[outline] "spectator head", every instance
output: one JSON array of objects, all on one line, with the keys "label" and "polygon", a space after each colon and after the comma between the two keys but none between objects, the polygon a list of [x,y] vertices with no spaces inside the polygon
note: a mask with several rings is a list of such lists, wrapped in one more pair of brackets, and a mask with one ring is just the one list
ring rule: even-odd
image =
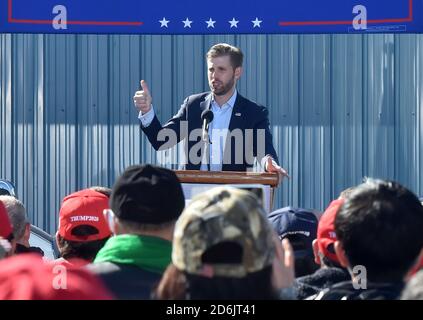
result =
[{"label": "spectator head", "polygon": [[8,195],[0,196],[0,201],[2,201],[6,208],[11,223],[13,228],[14,240],[15,238],[16,242],[25,246],[29,247],[30,229],[30,224],[27,217],[26,210],[22,202],[13,196]]},{"label": "spectator head", "polygon": [[[0,203],[0,238],[6,239],[10,244],[11,246],[10,250],[2,254],[6,256],[6,257],[11,255],[15,252],[16,242],[14,239],[13,230],[8,214],[4,205],[1,200]],[[3,246],[3,249],[5,249],[5,246]]]},{"label": "spectator head", "polygon": [[271,280],[272,266],[275,255],[275,245],[273,241],[273,234],[265,213],[258,200],[253,194],[247,191],[228,187],[219,187],[202,194],[194,198],[178,220],[175,229],[174,244],[172,254],[173,265],[180,271],[184,273],[189,284],[189,294],[192,299],[251,299],[258,298],[265,299],[274,298],[274,291]]},{"label": "spectator head", "polygon": [[89,189],[86,189],[73,193],[64,198],[59,215],[59,227],[55,237],[62,257],[66,259],[77,258],[84,259],[90,261],[94,259],[98,251],[103,247],[105,243],[111,235],[110,229],[104,216],[103,211],[109,207],[108,203],[109,199],[105,195]]},{"label": "spectator head", "polygon": [[338,267],[340,266],[338,258],[336,254],[334,246],[337,239],[334,224],[336,215],[339,210],[344,202],[342,198],[332,201],[321,217],[318,224],[317,233],[317,238],[313,242],[313,247],[315,262],[320,265],[330,267]]},{"label": "spectator head", "polygon": [[335,249],[340,262],[344,266],[352,269],[355,266],[362,266],[366,268],[368,282],[394,282],[403,281],[406,275],[418,260],[423,246],[423,208],[418,198],[410,191],[396,182],[369,179],[356,188],[352,194],[348,197],[335,218],[335,229],[338,240],[335,244]]},{"label": "spectator head", "polygon": [[318,221],[315,213],[309,210],[299,208],[285,207],[272,212],[267,216],[277,234],[280,240],[287,238],[293,247],[295,256],[295,273],[296,277],[304,276],[315,272],[318,267],[314,260],[312,242],[317,236],[317,229]]},{"label": "spectator head", "polygon": [[171,241],[173,236],[174,225],[185,206],[185,200],[181,184],[175,173],[168,169],[150,165],[139,165],[129,167],[125,171],[117,180],[112,190],[112,194],[110,200],[111,208],[108,212],[108,219],[110,227],[115,234],[137,234],[155,236]]},{"label": "spectator head", "polygon": [[56,265],[44,262],[40,256],[35,254],[27,254],[23,255],[17,255],[0,261],[0,300],[111,300],[112,296],[104,286],[101,281],[88,271],[82,268],[65,267],[61,265]]}]

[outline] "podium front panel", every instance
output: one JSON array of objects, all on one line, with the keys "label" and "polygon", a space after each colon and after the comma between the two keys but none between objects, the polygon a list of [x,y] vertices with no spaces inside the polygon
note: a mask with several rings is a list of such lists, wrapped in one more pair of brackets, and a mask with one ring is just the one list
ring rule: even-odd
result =
[{"label": "podium front panel", "polygon": [[[253,184],[225,184],[225,186],[229,186],[241,189],[245,189],[254,193],[258,196],[261,201],[266,213],[269,213],[271,209],[271,188],[269,185]],[[201,193],[206,192],[211,189],[217,187],[222,186],[222,184],[183,183],[182,182],[182,186],[185,197],[185,204],[188,205],[192,198],[196,195]]]}]

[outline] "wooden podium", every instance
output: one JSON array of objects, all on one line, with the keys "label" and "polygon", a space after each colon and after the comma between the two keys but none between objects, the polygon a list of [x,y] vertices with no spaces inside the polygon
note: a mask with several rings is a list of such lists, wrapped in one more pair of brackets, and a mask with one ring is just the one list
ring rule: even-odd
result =
[{"label": "wooden podium", "polygon": [[247,172],[221,171],[180,170],[175,170],[175,172],[182,184],[186,198],[190,199],[194,195],[201,192],[204,192],[211,188],[221,185],[230,185],[241,188],[250,189],[259,188],[263,190],[263,205],[268,212],[272,211],[273,205],[274,191],[278,184],[278,175],[275,173]]}]

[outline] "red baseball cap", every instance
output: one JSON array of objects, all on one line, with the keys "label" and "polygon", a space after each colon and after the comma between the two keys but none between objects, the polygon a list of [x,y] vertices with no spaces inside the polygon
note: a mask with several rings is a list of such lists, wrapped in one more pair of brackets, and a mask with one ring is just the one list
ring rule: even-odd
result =
[{"label": "red baseball cap", "polygon": [[2,237],[5,239],[7,239],[11,234],[13,230],[10,221],[7,211],[3,203],[0,200],[0,237]]},{"label": "red baseball cap", "polygon": [[40,256],[35,254],[21,254],[0,261],[0,300],[108,300],[113,299],[113,295],[105,286],[101,280],[84,268],[68,266],[59,266],[44,262]]},{"label": "red baseball cap", "polygon": [[[109,208],[109,199],[105,195],[90,189],[85,189],[71,194],[64,198],[59,215],[59,226],[58,230],[60,235],[66,240],[71,241],[83,242],[103,239],[111,236],[111,232],[103,214],[103,210]],[[98,233],[92,235],[80,236],[71,233],[76,226],[88,225],[97,229]]]},{"label": "red baseball cap", "polygon": [[339,199],[332,201],[321,217],[318,224],[317,236],[317,240],[319,249],[323,254],[325,256],[334,262],[339,263],[339,261],[334,250],[333,245],[337,240],[334,224],[336,215],[339,210],[344,203],[344,199]]}]

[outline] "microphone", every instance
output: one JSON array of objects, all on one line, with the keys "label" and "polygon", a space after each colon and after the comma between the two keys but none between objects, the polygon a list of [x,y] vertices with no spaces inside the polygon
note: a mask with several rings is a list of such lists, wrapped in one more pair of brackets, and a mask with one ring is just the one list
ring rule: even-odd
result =
[{"label": "microphone", "polygon": [[203,111],[201,115],[201,120],[203,121],[202,134],[202,141],[205,142],[209,142],[208,136],[208,132],[210,121],[211,123],[214,117],[214,116],[213,112],[209,109],[207,109]]}]

